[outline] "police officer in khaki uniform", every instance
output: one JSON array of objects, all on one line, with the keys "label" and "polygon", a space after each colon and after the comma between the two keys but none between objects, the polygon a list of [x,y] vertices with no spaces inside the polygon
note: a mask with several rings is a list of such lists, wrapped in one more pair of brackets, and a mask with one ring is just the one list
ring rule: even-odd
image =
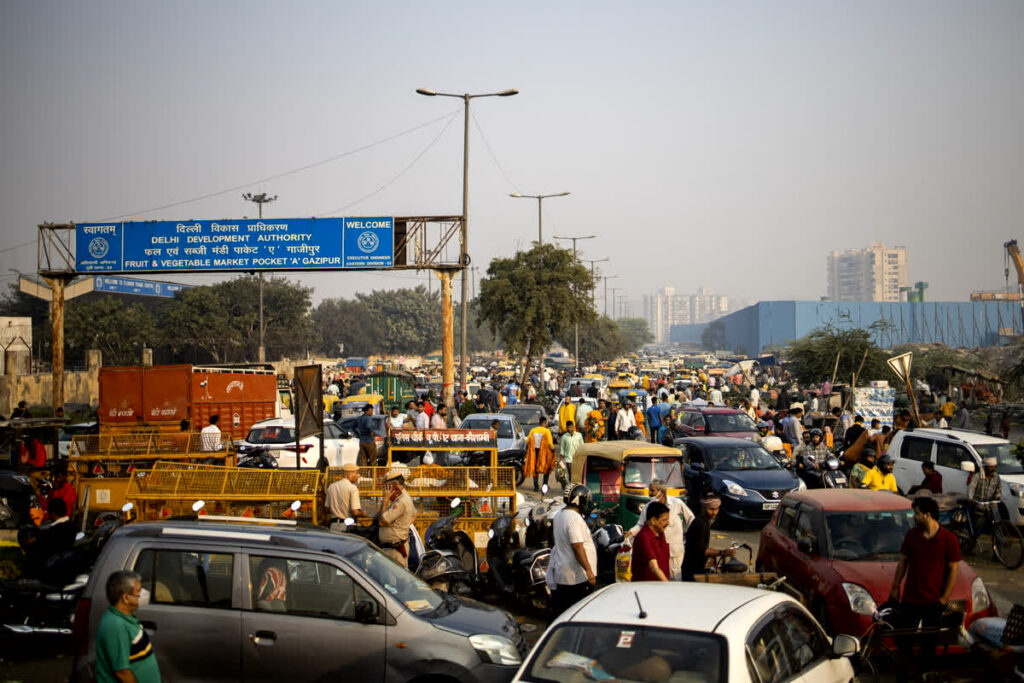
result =
[{"label": "police officer in khaki uniform", "polygon": [[361,505],[357,483],[359,479],[359,467],[351,462],[342,466],[342,478],[327,487],[325,503],[331,515],[329,522],[330,531],[341,532],[346,532],[345,519],[360,517],[364,515]]},{"label": "police officer in khaki uniform", "polygon": [[408,546],[409,528],[416,518],[416,511],[412,499],[404,489],[404,474],[398,470],[392,470],[385,476],[384,487],[384,509],[379,518],[380,529],[379,533],[380,545],[387,556],[407,568],[409,550]]}]

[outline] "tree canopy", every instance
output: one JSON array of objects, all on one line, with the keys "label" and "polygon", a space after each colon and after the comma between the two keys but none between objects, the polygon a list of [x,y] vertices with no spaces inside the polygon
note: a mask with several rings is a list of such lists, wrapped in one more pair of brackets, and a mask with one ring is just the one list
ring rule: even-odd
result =
[{"label": "tree canopy", "polygon": [[531,360],[543,352],[577,322],[584,325],[596,317],[589,303],[589,295],[593,282],[589,270],[574,257],[572,252],[549,244],[543,244],[509,258],[497,258],[491,261],[486,276],[480,283],[480,319],[493,333],[501,338],[507,353],[524,358],[523,382]]},{"label": "tree canopy", "polygon": [[792,363],[791,370],[800,383],[816,384],[832,378],[838,357],[838,369],[835,374],[837,383],[849,383],[863,361],[863,367],[857,376],[858,384],[863,386],[868,381],[890,378],[891,373],[886,363],[886,353],[877,347],[872,338],[872,331],[863,328],[842,329],[830,324],[814,330],[806,336],[791,343],[787,356]]},{"label": "tree canopy", "polygon": [[639,349],[643,346],[654,341],[654,337],[649,328],[647,321],[641,318],[624,318],[617,321],[617,325],[621,334],[626,351],[633,351]]}]

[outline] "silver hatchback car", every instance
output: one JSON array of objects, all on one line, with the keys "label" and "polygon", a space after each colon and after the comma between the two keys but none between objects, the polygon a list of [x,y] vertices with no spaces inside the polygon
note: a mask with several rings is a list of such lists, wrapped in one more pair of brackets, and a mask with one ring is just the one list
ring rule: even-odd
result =
[{"label": "silver hatchback car", "polygon": [[[503,610],[435,591],[359,536],[336,534],[320,528],[272,523],[239,523],[203,519],[132,524],[116,531],[105,547],[86,586],[75,617],[75,660],[72,681],[90,681],[95,661],[94,639],[101,616],[108,606],[104,593],[106,579],[115,570],[130,569],[139,573],[152,599],[135,613],[151,637],[164,681],[297,681],[310,680],[407,681],[424,677],[434,680],[491,683],[511,680],[527,647],[513,618]],[[266,591],[271,578],[274,591]]]}]

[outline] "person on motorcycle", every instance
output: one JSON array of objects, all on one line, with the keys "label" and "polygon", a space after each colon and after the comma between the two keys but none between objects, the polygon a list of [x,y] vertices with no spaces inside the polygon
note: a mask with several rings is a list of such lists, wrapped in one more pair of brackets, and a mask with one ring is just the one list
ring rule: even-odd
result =
[{"label": "person on motorcycle", "polygon": [[781,464],[785,467],[792,464],[785,449],[782,439],[774,435],[769,435],[762,440],[761,445]]},{"label": "person on motorcycle", "polygon": [[54,514],[51,504],[55,499],[60,498],[65,502],[65,510],[68,515],[74,511],[77,499],[75,488],[68,481],[68,477],[66,467],[62,469],[54,469],[53,489],[49,493],[46,501],[49,518],[53,520],[57,518]]},{"label": "person on motorcycle", "polygon": [[796,448],[794,455],[798,468],[805,468],[809,470],[820,470],[826,461],[831,456],[831,452],[823,442],[823,433],[821,429],[815,428],[809,431],[809,441],[802,444]]},{"label": "person on motorcycle", "polygon": [[[683,562],[685,550],[684,533],[694,519],[694,514],[680,498],[668,498],[666,483],[660,479],[653,479],[649,485],[652,501],[656,501],[666,506],[670,514],[668,525],[664,531],[664,536],[669,548],[669,580],[677,581],[681,580]],[[644,524],[648,521],[647,512],[650,503],[646,503],[641,509],[637,524],[625,533],[624,543],[628,544],[641,530]]]},{"label": "person on motorcycle", "polygon": [[892,456],[884,455],[878,462],[876,467],[869,469],[863,481],[862,486],[874,490],[887,490],[898,493],[898,488],[893,474],[894,460]]},{"label": "person on motorcycle", "polygon": [[70,519],[66,505],[62,498],[54,498],[49,509],[51,520],[43,523],[37,527],[32,525],[24,525],[18,532],[18,542],[25,554],[23,565],[23,574],[29,577],[36,578],[40,577],[47,562],[53,556],[72,549],[75,538],[75,528]]},{"label": "person on motorcycle", "polygon": [[550,611],[552,620],[594,590],[596,584],[597,552],[590,530],[585,520],[592,506],[592,494],[585,485],[577,484],[572,486],[566,498],[566,507],[556,514],[553,521],[553,544],[546,574],[546,581],[551,591]]},{"label": "person on motorcycle", "polygon": [[757,434],[753,438],[753,442],[763,445],[764,439],[770,435],[771,431],[771,425],[769,422],[762,420],[757,423]]}]

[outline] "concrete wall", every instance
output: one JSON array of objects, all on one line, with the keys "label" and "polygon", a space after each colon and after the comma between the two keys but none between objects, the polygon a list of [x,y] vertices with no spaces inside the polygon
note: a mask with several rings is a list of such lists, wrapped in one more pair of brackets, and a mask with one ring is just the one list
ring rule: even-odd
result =
[{"label": "concrete wall", "polygon": [[[0,413],[5,417],[9,416],[20,400],[26,400],[31,410],[34,406],[33,415],[42,416],[49,413],[52,401],[52,376],[48,374],[13,376],[0,376]],[[64,378],[65,404],[84,404],[98,407],[98,368],[86,371],[65,372]]]}]

